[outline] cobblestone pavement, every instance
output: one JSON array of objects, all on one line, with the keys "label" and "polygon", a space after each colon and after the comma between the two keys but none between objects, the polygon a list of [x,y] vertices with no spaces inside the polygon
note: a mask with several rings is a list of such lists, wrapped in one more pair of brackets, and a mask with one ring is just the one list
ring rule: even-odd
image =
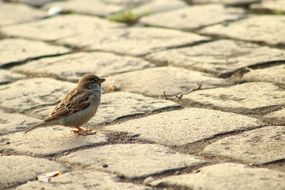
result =
[{"label": "cobblestone pavement", "polygon": [[[80,0],[55,1],[51,0],[4,0],[0,6],[0,189],[78,189],[104,189],[157,190],[164,189],[215,190],[285,190],[285,4],[285,0]],[[105,77],[104,91],[98,113],[86,126],[98,130],[96,134],[84,136],[75,136],[69,129],[59,126],[38,129],[24,135],[22,130],[42,120],[54,105],[69,89],[74,87],[79,77],[90,72]],[[36,177],[60,170],[61,175],[51,178],[49,183],[39,181]]]}]

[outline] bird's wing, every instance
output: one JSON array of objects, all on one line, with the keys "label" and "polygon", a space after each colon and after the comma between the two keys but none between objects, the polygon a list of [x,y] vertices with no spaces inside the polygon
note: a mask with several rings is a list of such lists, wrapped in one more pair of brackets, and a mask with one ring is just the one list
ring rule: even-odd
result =
[{"label": "bird's wing", "polygon": [[46,118],[45,121],[48,121],[62,118],[75,113],[79,111],[81,111],[89,107],[90,103],[88,99],[91,94],[91,92],[80,90],[82,89],[73,89],[61,100],[59,104],[58,103],[50,114],[49,117]]}]

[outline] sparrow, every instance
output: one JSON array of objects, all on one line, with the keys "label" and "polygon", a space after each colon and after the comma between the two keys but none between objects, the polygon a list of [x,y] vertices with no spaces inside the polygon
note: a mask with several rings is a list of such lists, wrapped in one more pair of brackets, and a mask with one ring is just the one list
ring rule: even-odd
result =
[{"label": "sparrow", "polygon": [[80,79],[76,87],[67,93],[63,98],[54,108],[50,113],[48,117],[43,120],[42,122],[35,125],[25,130],[25,134],[39,127],[55,125],[60,125],[74,128],[73,132],[79,135],[86,135],[87,130],[80,127],[85,124],[95,115],[100,103],[101,95],[101,84],[106,80],[104,79],[92,74],[87,74]]}]

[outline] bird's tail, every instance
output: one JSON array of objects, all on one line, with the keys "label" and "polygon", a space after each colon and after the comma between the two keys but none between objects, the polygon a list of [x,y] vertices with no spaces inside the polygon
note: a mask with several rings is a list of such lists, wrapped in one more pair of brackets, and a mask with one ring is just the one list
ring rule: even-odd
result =
[{"label": "bird's tail", "polygon": [[25,130],[24,133],[25,134],[37,128],[48,125],[48,123],[44,121],[43,122],[36,124]]}]

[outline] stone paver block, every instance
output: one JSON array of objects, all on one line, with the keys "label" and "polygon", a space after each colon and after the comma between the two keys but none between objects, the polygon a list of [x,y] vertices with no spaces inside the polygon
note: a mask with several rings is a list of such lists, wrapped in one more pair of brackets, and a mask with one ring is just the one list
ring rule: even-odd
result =
[{"label": "stone paver block", "polygon": [[104,20],[96,17],[80,15],[76,15],[70,14],[72,15],[66,15],[54,17],[38,21],[21,24],[13,26],[9,26],[1,28],[1,31],[5,34],[13,36],[25,37],[34,39],[43,40],[47,40],[51,41],[68,37],[79,36],[86,33],[90,33],[91,31],[95,30],[99,32],[104,32],[103,29],[106,28],[112,28],[116,27],[123,26],[122,24],[115,23]]},{"label": "stone paver block", "polygon": [[[161,172],[195,166],[204,163],[204,161],[195,158],[189,155],[181,154],[175,152],[165,147],[159,145],[149,144],[117,144],[113,145],[108,145],[92,149],[81,150],[62,157],[61,160],[64,161],[75,164],[75,163],[84,165],[89,167],[107,171],[120,174],[130,178],[145,177],[149,175],[161,173]],[[107,165],[107,167],[103,168],[102,165]]]},{"label": "stone paver block", "polygon": [[281,172],[276,171],[263,168],[251,168],[244,165],[231,163],[224,163],[205,167],[199,169],[199,172],[195,173],[167,177],[159,180],[154,181],[151,183],[153,186],[164,187],[168,187],[187,190],[209,190],[207,189],[216,190],[226,189],[229,190],[242,190],[246,189],[257,190],[263,190],[272,189],[281,190],[285,188],[285,174]]},{"label": "stone paver block", "polygon": [[143,118],[132,120],[116,125],[107,126],[103,129],[114,131],[127,132],[133,134],[139,134],[140,138],[168,145],[183,145],[211,138],[218,134],[254,128],[263,125],[257,119],[232,113],[223,112],[214,110],[194,108],[161,113]]},{"label": "stone paver block", "polygon": [[247,81],[258,81],[271,82],[279,84],[285,85],[285,63],[284,61],[283,65],[274,66],[260,69],[252,70],[251,70],[247,73],[243,75],[243,79]]},{"label": "stone paver block", "polygon": [[285,51],[277,49],[267,47],[259,46],[255,44],[235,41],[227,40],[220,40],[211,42],[191,47],[182,48],[160,52],[148,55],[147,58],[149,60],[155,62],[165,63],[176,66],[181,66],[187,68],[203,71],[209,72],[214,74],[222,76],[226,76],[242,68],[243,68],[260,64],[267,62],[272,62],[276,61],[285,60]]},{"label": "stone paver block", "polygon": [[282,13],[280,14],[284,13],[283,14],[285,13],[285,1],[283,0],[264,0],[266,1],[262,1],[259,3],[251,5],[250,8],[257,11],[268,11],[266,10],[272,11],[272,12],[277,14]]},{"label": "stone paver block", "polygon": [[38,109],[45,106],[53,105],[61,99],[68,91],[77,85],[69,82],[64,82],[46,78],[32,78],[34,79],[29,79],[17,81],[11,84],[5,85],[0,86],[0,105],[8,109],[15,110],[19,112],[29,111],[31,110]]},{"label": "stone paver block", "polygon": [[0,41],[0,67],[3,66],[14,63],[21,62],[31,59],[36,58],[47,56],[60,54],[67,53],[69,50],[66,48],[59,46],[50,45],[43,42],[39,42],[22,39],[4,39]]},{"label": "stone paver block", "polygon": [[270,113],[264,116],[265,119],[270,121],[273,122],[277,122],[283,125],[285,125],[285,108],[282,109],[271,113]]},{"label": "stone paver block", "polygon": [[212,34],[234,38],[250,41],[259,42],[264,42],[273,45],[281,45],[285,44],[285,29],[284,31],[285,23],[285,16],[276,16],[267,15],[263,16],[254,16],[238,21],[225,25],[222,24],[209,27],[202,30],[202,33],[208,34]]},{"label": "stone paver block", "polygon": [[150,53],[181,46],[209,40],[208,37],[201,36],[196,34],[173,30],[168,29],[136,27],[130,28],[118,28],[97,30],[87,32],[81,35],[76,35],[68,37],[58,40],[58,43],[67,44],[77,47],[83,47],[90,50],[97,50],[113,52],[125,55],[140,56]]},{"label": "stone paver block", "polygon": [[228,137],[220,140],[207,146],[203,151],[204,153],[209,154],[229,157],[237,160],[241,160],[248,163],[259,164],[281,160],[285,158],[285,126],[273,126],[271,127],[267,127],[258,129],[243,133],[239,135]]},{"label": "stone paver block", "polygon": [[251,83],[246,83],[229,87],[224,88],[220,88],[205,90],[196,91],[190,94],[184,96],[186,101],[192,101],[200,103],[204,105],[209,105],[223,109],[246,113],[266,111],[266,108],[269,109],[272,107],[281,106],[285,104],[285,92],[278,87],[273,84],[269,83],[261,82],[253,82]]},{"label": "stone paver block", "polygon": [[115,176],[107,174],[102,172],[92,171],[86,170],[88,171],[76,171],[64,174],[54,178],[52,178],[50,183],[33,182],[22,185],[16,188],[18,190],[42,189],[54,190],[63,189],[90,190],[88,189],[101,190],[150,190],[152,188],[139,185],[123,182],[118,182],[118,180]]},{"label": "stone paver block", "polygon": [[55,162],[44,159],[24,156],[0,156],[1,169],[0,172],[0,189],[4,189],[22,183],[26,182],[26,181],[35,179],[38,175],[49,172],[58,171],[64,171],[65,169],[63,166]]},{"label": "stone paver block", "polygon": [[244,17],[244,10],[237,8],[226,8],[222,5],[212,5],[203,5],[191,6],[179,9],[173,11],[169,11],[157,14],[144,17],[141,22],[145,24],[163,27],[171,28],[184,29],[184,30],[201,28],[202,27],[219,23],[231,20],[235,20]]},{"label": "stone paver block", "polygon": [[28,127],[40,121],[33,118],[18,114],[7,113],[1,110],[0,111],[0,135],[2,135],[4,134],[18,131],[23,130]]},{"label": "stone paver block", "polygon": [[42,127],[25,134],[21,132],[10,134],[0,137],[0,151],[7,150],[12,150],[19,153],[40,156],[47,156],[56,154],[60,153],[81,147],[85,146],[101,144],[107,142],[107,137],[99,132],[95,135],[80,136],[76,135],[70,130],[71,128],[60,126],[56,127]]},{"label": "stone paver block", "polygon": [[0,69],[0,85],[3,84],[9,83],[14,81],[16,80],[23,79],[24,77],[24,75],[16,73],[11,72],[6,70]]},{"label": "stone paver block", "polygon": [[[98,110],[96,114],[87,124],[87,126],[92,128],[99,124],[103,124],[110,123],[118,119],[130,116],[133,116],[145,114],[165,109],[170,108],[180,108],[179,104],[169,101],[158,99],[146,97],[142,95],[130,93],[122,92],[116,92],[112,93],[102,94],[101,103]],[[54,106],[48,106],[36,110],[32,112],[33,115],[41,119],[46,117],[53,107]]]},{"label": "stone paver block", "polygon": [[73,81],[77,81],[79,78],[88,73],[93,73],[97,74],[101,76],[106,76],[125,72],[143,69],[150,67],[154,65],[142,59],[124,56],[119,56],[109,53],[102,53],[96,52],[94,53],[78,53],[60,56],[50,58],[46,58],[30,62],[24,65],[18,66],[13,68],[13,70],[23,73],[41,75],[50,75],[55,76],[58,78],[65,79]]},{"label": "stone paver block", "polygon": [[7,25],[19,23],[33,20],[42,18],[46,16],[47,15],[43,12],[39,10],[34,9],[28,6],[19,4],[1,3],[1,0],[0,3],[0,25]]},{"label": "stone paver block", "polygon": [[114,85],[120,90],[138,93],[150,96],[162,96],[164,91],[165,91],[167,95],[175,95],[189,90],[197,87],[197,85],[202,84],[202,88],[210,88],[220,86],[225,86],[230,84],[223,79],[216,78],[209,74],[193,71],[181,68],[167,67],[159,67],[157,68],[153,68],[121,74],[108,77],[108,81],[106,81],[104,88]]}]

